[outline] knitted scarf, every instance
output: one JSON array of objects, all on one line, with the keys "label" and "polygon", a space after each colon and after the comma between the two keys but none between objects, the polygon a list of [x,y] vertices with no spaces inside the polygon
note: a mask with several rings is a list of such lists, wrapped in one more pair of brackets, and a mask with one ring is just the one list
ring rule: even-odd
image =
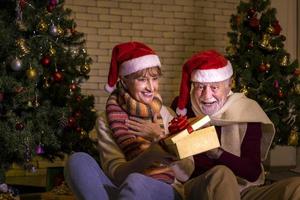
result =
[{"label": "knitted scarf", "polygon": [[[125,124],[125,120],[132,116],[142,118],[143,120],[147,120],[152,121],[154,114],[157,114],[157,119],[163,132],[164,132],[164,127],[162,118],[160,112],[162,105],[160,98],[156,96],[153,100],[150,105],[147,105],[137,101],[131,97],[127,91],[123,88],[122,84],[118,84],[116,89],[109,97],[106,104],[106,113],[109,125],[112,131],[113,137],[120,148],[123,152],[127,160],[130,160],[136,157],[145,150],[151,145],[151,141],[148,140],[140,136],[135,135],[128,132],[129,128]],[[174,181],[174,174],[171,168],[162,165],[158,163],[152,163],[154,164],[147,169],[142,173],[144,174],[167,183],[172,184]]]}]

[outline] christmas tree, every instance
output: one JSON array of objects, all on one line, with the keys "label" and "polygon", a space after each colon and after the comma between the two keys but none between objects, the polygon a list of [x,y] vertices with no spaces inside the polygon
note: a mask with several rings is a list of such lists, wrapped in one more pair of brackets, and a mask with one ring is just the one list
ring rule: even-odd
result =
[{"label": "christmas tree", "polygon": [[237,7],[237,14],[232,15],[230,21],[232,30],[228,34],[230,41],[230,45],[226,48],[227,56],[231,62],[235,71],[235,90],[243,93],[247,96],[257,101],[262,107],[274,124],[276,129],[276,134],[273,144],[292,145],[298,145],[298,126],[300,123],[300,97],[299,78],[300,70],[297,60],[291,61],[290,55],[284,48],[285,36],[280,33],[282,29],[276,16],[276,9],[270,7],[270,0],[251,0],[248,2],[241,2]]},{"label": "christmas tree", "polygon": [[89,138],[87,133],[93,128],[95,122],[96,114],[94,107],[94,97],[82,94],[80,84],[89,78],[90,65],[92,61],[84,47],[85,42],[83,33],[76,31],[76,23],[71,17],[71,10],[63,7],[64,2],[60,0],[2,0],[0,12],[0,112],[0,184],[5,181],[4,172],[14,163],[22,164],[27,170],[34,171],[34,166],[29,163],[33,156],[40,155],[50,159],[77,151],[85,151],[93,154],[93,143]]}]

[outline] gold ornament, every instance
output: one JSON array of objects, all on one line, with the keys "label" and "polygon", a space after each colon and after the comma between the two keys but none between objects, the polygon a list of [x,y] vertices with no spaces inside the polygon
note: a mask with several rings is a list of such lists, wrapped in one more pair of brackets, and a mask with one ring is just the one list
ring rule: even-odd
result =
[{"label": "gold ornament", "polygon": [[269,25],[266,30],[268,33],[273,34],[274,32],[274,27],[271,25]]},{"label": "gold ornament", "polygon": [[271,67],[270,63],[266,63],[265,66],[266,64],[266,70],[269,71]]},{"label": "gold ornament", "polygon": [[83,138],[87,136],[87,132],[83,130],[81,130],[80,135],[81,138]]},{"label": "gold ornament", "polygon": [[0,196],[0,200],[17,200],[9,193],[1,193]]},{"label": "gold ornament", "polygon": [[36,79],[37,75],[37,70],[34,68],[32,68],[31,65],[29,69],[27,69],[26,74],[28,78],[32,80]]},{"label": "gold ornament", "polygon": [[39,103],[37,94],[35,94],[35,98],[33,104],[33,105],[36,109],[40,104]]},{"label": "gold ornament", "polygon": [[260,46],[266,49],[270,46],[270,35],[268,34],[263,34],[262,40],[260,42]]},{"label": "gold ornament", "polygon": [[298,138],[299,140],[298,134],[296,130],[297,129],[292,129],[288,138],[288,145],[295,146],[299,145],[298,144]]},{"label": "gold ornament", "polygon": [[89,64],[85,64],[81,66],[80,69],[81,73],[86,74],[88,74],[90,71],[90,65]]},{"label": "gold ornament", "polygon": [[280,49],[280,48],[277,43],[274,48],[276,50],[274,51],[279,51]]},{"label": "gold ornament", "polygon": [[236,83],[235,79],[232,79],[232,88],[235,89],[236,87]]},{"label": "gold ornament", "polygon": [[230,46],[226,48],[226,51],[230,57],[231,56],[234,55],[236,53],[236,49],[232,46]]},{"label": "gold ornament", "polygon": [[64,30],[58,25],[57,30],[58,35],[61,36],[64,34]]},{"label": "gold ornament", "polygon": [[249,62],[246,62],[245,64],[245,68],[249,68],[250,66]]},{"label": "gold ornament", "polygon": [[265,102],[269,101],[268,100],[268,97],[266,96],[262,96],[262,100]]},{"label": "gold ornament", "polygon": [[23,22],[22,20],[16,20],[16,24],[19,29],[19,30],[24,31],[28,30],[27,29],[27,28]]},{"label": "gold ornament", "polygon": [[54,56],[56,54],[56,50],[55,49],[51,47],[49,50],[49,54],[50,56]]},{"label": "gold ornament", "polygon": [[298,94],[300,94],[300,84],[297,84],[295,87],[295,92]]},{"label": "gold ornament", "polygon": [[248,90],[245,85],[240,91],[242,93],[246,96],[247,96],[248,92]]},{"label": "gold ornament", "polygon": [[80,49],[80,52],[84,54],[88,53],[87,52],[85,48],[81,48],[83,49]]},{"label": "gold ornament", "polygon": [[280,65],[285,67],[288,66],[289,61],[289,57],[286,55],[284,55],[280,60]]},{"label": "gold ornament", "polygon": [[22,55],[20,56],[24,56],[30,52],[29,48],[28,47],[24,38],[20,38],[16,40],[16,42],[17,46],[20,48]]},{"label": "gold ornament", "polygon": [[38,30],[42,32],[46,32],[48,29],[48,27],[47,22],[46,24],[44,20],[41,20],[38,25]]},{"label": "gold ornament", "polygon": [[271,44],[269,44],[266,49],[269,51],[273,51],[274,48],[273,47]]},{"label": "gold ornament", "polygon": [[43,88],[49,88],[50,86],[49,81],[48,83],[48,78],[47,77],[43,77]]},{"label": "gold ornament", "polygon": [[66,183],[64,181],[63,183],[59,185],[54,187],[51,191],[53,193],[59,195],[72,195],[72,193],[70,189]]},{"label": "gold ornament", "polygon": [[29,106],[27,107],[33,107],[32,102],[33,101],[28,101],[27,105]]}]

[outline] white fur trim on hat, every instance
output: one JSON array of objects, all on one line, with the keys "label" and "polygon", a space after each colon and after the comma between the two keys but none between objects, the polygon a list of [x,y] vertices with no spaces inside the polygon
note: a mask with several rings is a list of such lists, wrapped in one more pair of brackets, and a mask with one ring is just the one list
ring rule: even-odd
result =
[{"label": "white fur trim on hat", "polygon": [[150,54],[152,55],[147,55],[139,57],[123,62],[120,67],[119,71],[119,75],[124,76],[128,75],[133,73],[147,68],[154,67],[156,66],[161,67],[161,64],[158,56],[154,54]]},{"label": "white fur trim on hat", "polygon": [[105,87],[104,88],[106,92],[111,93],[116,89],[116,85],[112,86],[114,87],[109,86],[109,84],[105,84]]},{"label": "white fur trim on hat", "polygon": [[203,70],[197,69],[193,70],[192,74],[191,75],[191,80],[195,82],[216,82],[223,81],[230,78],[233,74],[233,71],[231,63],[228,61],[227,65],[221,68],[213,69],[209,69]]}]

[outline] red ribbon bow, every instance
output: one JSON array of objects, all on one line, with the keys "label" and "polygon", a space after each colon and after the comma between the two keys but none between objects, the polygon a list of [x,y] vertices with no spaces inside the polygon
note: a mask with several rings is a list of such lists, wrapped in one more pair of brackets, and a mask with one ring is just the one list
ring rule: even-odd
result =
[{"label": "red ribbon bow", "polygon": [[188,124],[187,116],[183,116],[179,115],[178,117],[173,118],[169,124],[170,124],[168,128],[168,129],[170,133],[171,134],[175,134],[185,129],[187,129],[190,134],[193,130],[189,123]]}]

